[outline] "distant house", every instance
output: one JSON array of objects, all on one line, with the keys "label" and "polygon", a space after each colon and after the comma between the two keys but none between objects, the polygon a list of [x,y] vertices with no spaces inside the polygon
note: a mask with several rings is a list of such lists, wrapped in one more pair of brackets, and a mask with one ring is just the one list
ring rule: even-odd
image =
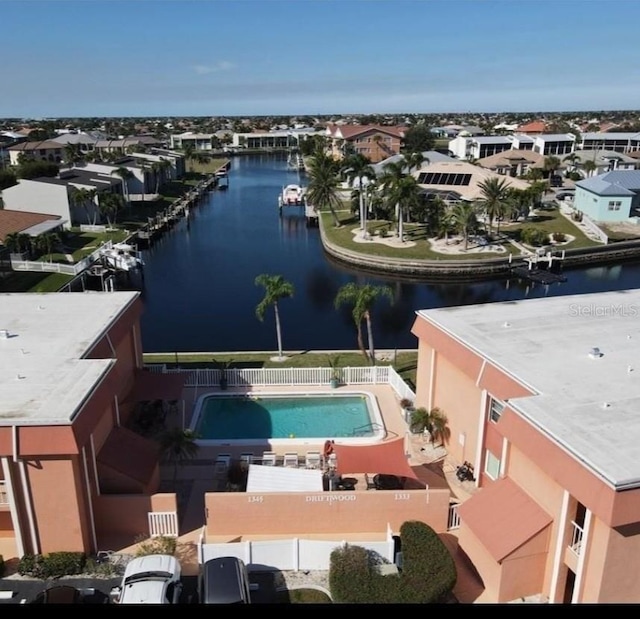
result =
[{"label": "distant house", "polygon": [[640,170],[616,170],[576,182],[573,205],[575,209],[582,212],[595,221],[602,222],[621,222],[631,220],[637,224],[639,214],[637,209],[640,205]]},{"label": "distant house", "polygon": [[[592,176],[597,176],[615,170],[634,170],[640,168],[640,159],[615,151],[603,150],[584,151],[578,150],[573,153],[570,160],[565,161],[568,172],[576,172],[585,178]],[[590,173],[585,170],[585,164],[592,161],[596,168]]]},{"label": "distant house", "polygon": [[533,168],[543,168],[544,164],[544,157],[540,154],[531,150],[521,149],[512,149],[476,160],[475,164],[498,174],[514,177],[523,176]]},{"label": "distant house", "polygon": [[192,146],[195,151],[209,151],[213,149],[213,144],[212,140],[216,135],[209,133],[203,133],[185,132],[180,134],[174,134],[170,135],[170,149],[183,149],[187,146]]},{"label": "distant house", "polygon": [[54,163],[62,163],[64,156],[64,146],[58,142],[50,140],[32,142],[28,141],[12,145],[8,149],[11,165],[18,165],[21,154],[22,155],[38,160]]},{"label": "distant house", "polygon": [[[423,163],[421,167],[434,163],[441,162],[457,162],[454,158],[443,154],[437,151],[425,151],[421,153],[424,159]],[[385,173],[385,166],[391,163],[396,163],[404,160],[403,155],[399,154],[390,157],[371,166],[378,178]]]},{"label": "distant house", "polygon": [[[10,210],[44,214],[61,218],[66,228],[82,224],[90,224],[101,221],[98,205],[98,194],[103,192],[122,193],[122,182],[118,177],[86,170],[74,169],[63,172],[55,178],[44,177],[30,180],[22,179],[16,185],[3,190],[3,200],[5,207]],[[94,199],[83,204],[75,204],[71,198],[71,191],[73,187],[97,192]]]},{"label": "distant house", "polygon": [[474,160],[480,159],[512,149],[514,146],[514,140],[512,136],[486,136],[472,137],[459,135],[449,142],[449,149],[457,159]]},{"label": "distant house", "polygon": [[543,134],[547,129],[547,124],[543,121],[534,121],[518,126],[515,131],[517,133],[521,133],[527,135],[534,135]]},{"label": "distant house", "polygon": [[330,141],[330,154],[337,159],[342,159],[349,152],[365,156],[373,163],[377,163],[393,155],[399,154],[405,132],[405,127],[398,127],[371,125],[345,125],[339,126],[331,123],[326,130],[326,134]]},{"label": "distant house", "polygon": [[612,133],[598,132],[582,133],[579,149],[583,150],[604,150],[613,151],[621,153],[628,153],[640,151],[640,133],[626,132]]},{"label": "distant house", "polygon": [[63,148],[69,146],[69,145],[76,146],[79,152],[83,154],[87,154],[94,151],[98,140],[95,138],[86,134],[78,133],[65,133],[51,139],[51,141],[57,142],[63,145]]},{"label": "distant house", "polygon": [[568,133],[566,134],[548,134],[532,136],[534,141],[533,150],[545,156],[553,156],[566,155],[572,153],[575,149],[575,143],[576,137],[572,134]]},{"label": "distant house", "polygon": [[312,135],[323,134],[323,132],[311,127],[306,128],[284,129],[269,131],[260,131],[233,133],[232,142],[232,146],[236,148],[263,149],[271,149],[269,148],[281,149],[297,147],[301,141]]},{"label": "distant house", "polygon": [[[495,172],[464,161],[442,161],[425,165],[413,174],[424,193],[429,197],[439,197],[447,203],[451,204],[463,201],[468,202],[482,198],[482,192],[480,184],[498,176]],[[510,188],[525,190],[531,186],[528,182],[510,177],[500,176]]]},{"label": "distant house", "polygon": [[125,155],[131,150],[135,150],[136,147],[147,148],[164,146],[163,141],[150,136],[133,136],[120,139],[108,139],[96,141],[95,150],[104,153],[115,153]]}]

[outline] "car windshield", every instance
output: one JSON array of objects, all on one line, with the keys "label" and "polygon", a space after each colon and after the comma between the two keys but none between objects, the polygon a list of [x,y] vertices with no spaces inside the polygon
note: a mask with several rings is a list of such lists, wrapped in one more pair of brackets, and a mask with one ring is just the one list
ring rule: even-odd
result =
[{"label": "car windshield", "polygon": [[142,580],[158,579],[159,580],[167,580],[171,578],[172,574],[168,572],[160,571],[147,571],[134,574],[129,577],[125,579],[124,584],[126,585]]}]

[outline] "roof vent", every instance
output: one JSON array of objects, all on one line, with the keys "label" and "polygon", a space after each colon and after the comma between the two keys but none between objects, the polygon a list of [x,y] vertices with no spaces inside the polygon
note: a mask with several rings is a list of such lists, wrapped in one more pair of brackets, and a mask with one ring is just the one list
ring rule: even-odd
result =
[{"label": "roof vent", "polygon": [[599,358],[603,356],[603,354],[598,347],[593,347],[589,353],[589,357],[593,359]]},{"label": "roof vent", "polygon": [[505,328],[509,328],[511,325],[512,324],[507,321],[506,320],[503,324],[504,329]]},{"label": "roof vent", "polygon": [[610,407],[612,405],[608,402],[603,402],[602,407],[604,409],[606,409]]},{"label": "roof vent", "polygon": [[0,339],[9,339],[10,335],[9,336],[9,331],[6,329],[0,329]]}]

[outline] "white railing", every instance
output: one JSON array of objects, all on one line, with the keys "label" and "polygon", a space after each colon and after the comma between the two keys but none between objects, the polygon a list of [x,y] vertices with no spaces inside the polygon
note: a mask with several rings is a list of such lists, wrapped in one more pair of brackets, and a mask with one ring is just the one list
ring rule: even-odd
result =
[{"label": "white railing", "polygon": [[5,482],[4,481],[0,481],[0,506],[9,505],[9,497]]},{"label": "white railing", "polygon": [[447,530],[454,530],[460,528],[460,518],[458,514],[458,510],[459,504],[451,504],[449,507],[448,521]]},{"label": "white railing", "polygon": [[[224,371],[228,387],[269,386],[319,385],[329,385],[334,372],[333,368],[267,368],[233,369],[224,370],[210,369],[166,368],[165,364],[148,364],[146,368],[155,373],[189,373],[185,387],[218,387]],[[391,366],[375,366],[371,367],[347,367],[339,369],[340,383],[344,385],[375,384],[388,384],[393,387],[399,397],[415,398],[415,395]]]},{"label": "white railing", "polygon": [[[230,556],[239,558],[255,569],[260,569],[260,566],[269,566],[265,569],[273,569],[289,571],[314,570],[329,570],[331,553],[336,549],[344,546],[346,541],[313,540],[293,538],[285,539],[209,544],[202,544],[197,553],[202,563],[217,557]],[[392,538],[385,541],[357,541],[358,545],[378,554],[390,562],[394,562],[394,546]]]},{"label": "white railing", "polygon": [[582,218],[582,224],[591,232],[598,237],[600,241],[607,245],[608,241],[608,235],[588,216],[583,213]]},{"label": "white railing", "polygon": [[40,261],[29,261],[11,260],[11,266],[13,270],[18,271],[43,272],[50,272],[76,276],[91,266],[100,256],[102,251],[112,247],[112,241],[108,240],[90,254],[76,263],[72,264],[55,263]]},{"label": "white railing", "polygon": [[581,553],[583,536],[584,532],[583,528],[573,521],[571,523],[572,528],[571,541],[569,548],[575,555],[579,557]]},{"label": "white railing", "polygon": [[150,537],[179,537],[177,512],[149,512],[148,515]]}]

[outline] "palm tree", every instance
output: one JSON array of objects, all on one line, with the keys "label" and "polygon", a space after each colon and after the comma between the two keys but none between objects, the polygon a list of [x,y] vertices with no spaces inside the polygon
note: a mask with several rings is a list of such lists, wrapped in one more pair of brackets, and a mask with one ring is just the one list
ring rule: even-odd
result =
[{"label": "palm tree", "polygon": [[99,212],[106,217],[108,228],[113,228],[111,217],[113,214],[113,224],[117,219],[118,210],[123,206],[123,199],[121,195],[108,192],[106,192],[99,195],[98,199],[99,201]]},{"label": "palm tree", "polygon": [[552,155],[545,157],[543,164],[543,169],[549,173],[549,177],[554,176],[556,171],[561,167],[561,162],[559,158],[555,156]]},{"label": "palm tree", "polygon": [[412,432],[417,433],[428,432],[430,442],[438,441],[441,444],[448,442],[450,438],[451,432],[448,426],[448,419],[442,410],[436,406],[429,411],[424,407],[419,407],[411,413],[410,428]]},{"label": "palm tree", "polygon": [[[369,284],[361,285],[351,282],[346,284],[339,289],[334,302],[336,309],[345,303],[353,306],[352,315],[356,326],[358,347],[363,354],[371,363],[375,363],[375,351],[374,347],[371,315],[373,306],[378,297],[386,297],[393,302],[393,293],[391,288],[387,286],[374,286]],[[364,320],[367,327],[367,334],[369,349],[368,353],[364,346],[361,325]]]},{"label": "palm tree", "polygon": [[459,202],[452,208],[452,216],[455,227],[463,236],[464,244],[464,251],[466,251],[468,247],[468,241],[469,233],[476,229],[477,223],[476,209],[473,203],[469,202]]},{"label": "palm tree", "polygon": [[195,152],[195,147],[192,143],[188,142],[188,143],[182,145],[182,151],[184,154],[185,159],[187,163],[187,171],[191,171],[191,166],[190,164],[192,160],[193,156]]},{"label": "palm tree", "polygon": [[74,144],[68,143],[64,148],[64,161],[71,166],[82,161],[83,157],[78,144]]},{"label": "palm tree", "polygon": [[395,204],[395,212],[397,223],[397,234],[400,241],[404,240],[403,226],[405,209],[413,204],[417,203],[420,190],[416,180],[411,176],[406,175],[404,172],[405,163],[402,159],[401,161],[389,163],[384,166],[384,173],[380,179],[387,201],[391,204]]},{"label": "palm tree", "polygon": [[492,231],[492,225],[495,218],[501,216],[505,211],[505,203],[509,201],[510,195],[510,190],[506,179],[499,179],[495,177],[486,180],[478,184],[481,194],[479,205],[488,220],[489,226],[489,235]]},{"label": "palm tree", "polygon": [[28,234],[19,232],[13,232],[7,234],[4,239],[3,244],[8,250],[11,253],[22,254],[28,251],[31,244],[31,238]]},{"label": "palm tree", "polygon": [[592,160],[589,159],[584,162],[582,166],[587,176],[587,177],[591,177],[593,173],[597,168],[597,164]]},{"label": "palm tree", "polygon": [[278,303],[280,299],[292,297],[294,293],[294,288],[292,284],[279,275],[259,274],[255,280],[255,284],[265,287],[265,295],[256,308],[256,315],[260,321],[263,321],[265,312],[269,306],[273,306],[275,316],[278,352],[278,359],[283,360],[281,329]]},{"label": "palm tree", "polygon": [[51,232],[47,232],[39,235],[36,237],[35,242],[36,248],[48,256],[48,262],[52,262],[52,256],[53,250],[56,244],[60,241],[59,236],[55,233]]},{"label": "palm tree", "polygon": [[122,181],[123,195],[128,205],[130,205],[129,193],[128,180],[134,177],[133,172],[124,166],[121,166],[111,172],[112,175],[116,175],[120,177]]},{"label": "palm tree", "polygon": [[182,464],[196,456],[199,448],[196,442],[197,436],[192,430],[175,427],[164,431],[160,437],[160,446],[162,459],[174,465],[173,484],[177,482],[178,467]]},{"label": "palm tree", "polygon": [[[86,223],[91,223],[89,205],[94,201],[97,194],[97,189],[89,190],[85,188],[80,188],[73,186],[69,186],[69,201],[72,206],[79,206],[84,209],[86,216]],[[94,213],[94,219],[93,223],[95,224],[95,210]]]},{"label": "palm tree", "polygon": [[307,199],[316,209],[320,210],[328,208],[332,215],[335,227],[340,227],[341,224],[336,212],[336,208],[340,208],[342,204],[338,194],[338,181],[339,164],[331,157],[319,151],[318,151],[309,159],[309,170],[308,172],[310,180],[307,190]]},{"label": "palm tree", "polygon": [[350,185],[357,189],[359,204],[359,210],[360,226],[363,236],[366,236],[366,211],[364,203],[364,196],[367,185],[375,178],[375,173],[370,164],[369,160],[361,154],[350,156],[345,162],[345,169]]}]

